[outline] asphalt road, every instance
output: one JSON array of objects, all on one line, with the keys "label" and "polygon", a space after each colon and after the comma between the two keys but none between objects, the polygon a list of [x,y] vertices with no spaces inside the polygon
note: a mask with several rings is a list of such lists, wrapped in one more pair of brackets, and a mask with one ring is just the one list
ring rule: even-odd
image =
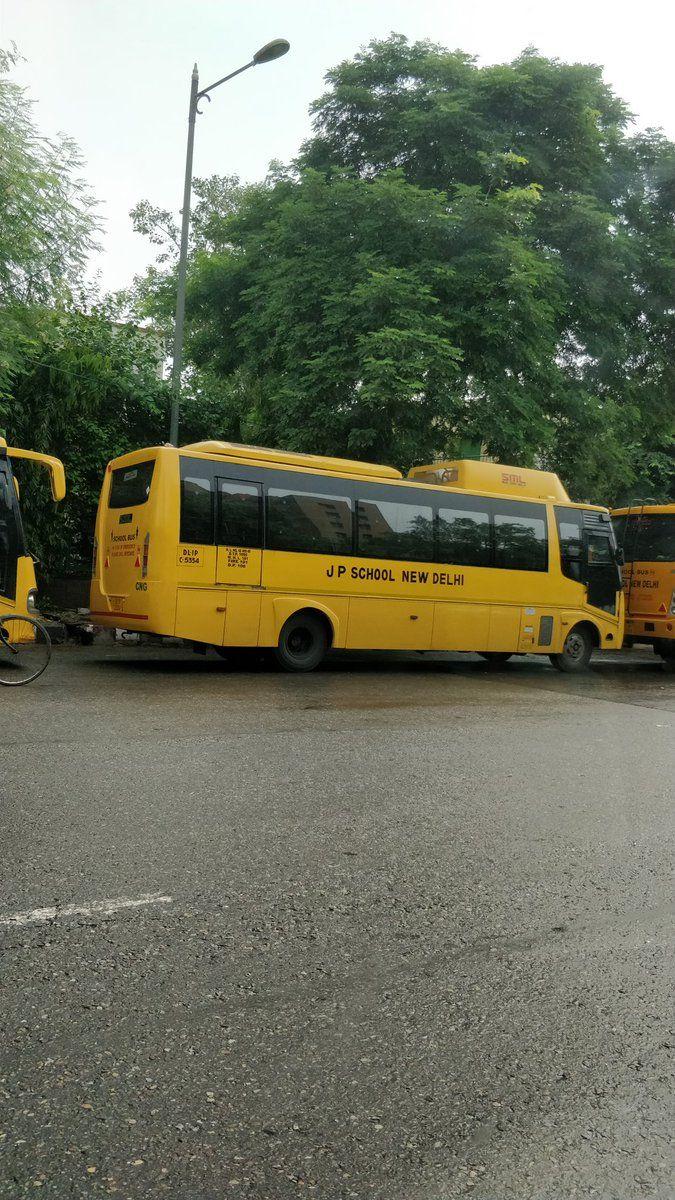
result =
[{"label": "asphalt road", "polygon": [[343,658],[310,677],[230,670],[216,658],[107,645],[57,651],[49,672],[30,688],[0,691],[0,833],[4,881],[0,903],[0,1196],[107,1196],[220,1200],[224,1197],[412,1200],[672,1197],[674,1186],[672,1146],[672,865],[675,681],[650,653],[604,656],[586,677],[560,676],[544,662],[521,658],[496,673],[468,657]]}]

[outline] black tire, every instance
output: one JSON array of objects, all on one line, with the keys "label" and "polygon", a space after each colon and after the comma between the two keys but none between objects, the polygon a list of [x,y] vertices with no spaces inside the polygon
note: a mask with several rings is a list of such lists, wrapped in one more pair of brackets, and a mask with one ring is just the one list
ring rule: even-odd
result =
[{"label": "black tire", "polygon": [[503,665],[513,657],[512,652],[479,652],[480,656],[491,666],[495,667],[499,667]]},{"label": "black tire", "polygon": [[328,645],[328,637],[325,624],[321,618],[310,612],[299,612],[290,617],[283,626],[279,638],[279,642],[274,652],[277,663],[285,670],[291,672],[304,672],[314,670],[324,658]]},{"label": "black tire", "polygon": [[[42,623],[26,615],[18,614],[0,615],[0,686],[19,686],[27,684],[38,678],[46,668],[51,658],[51,641],[48,631]],[[26,635],[27,628],[33,631],[31,636]]]},{"label": "black tire", "polygon": [[588,629],[582,626],[577,626],[568,632],[561,653],[548,655],[554,668],[566,673],[581,673],[588,668],[594,645],[592,636]]},{"label": "black tire", "polygon": [[665,664],[672,668],[675,668],[675,642],[669,642],[663,641],[654,645],[655,653],[660,657]]}]

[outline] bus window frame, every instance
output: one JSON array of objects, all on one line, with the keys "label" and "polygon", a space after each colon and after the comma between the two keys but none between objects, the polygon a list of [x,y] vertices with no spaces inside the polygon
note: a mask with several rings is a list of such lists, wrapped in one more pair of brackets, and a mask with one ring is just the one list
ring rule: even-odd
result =
[{"label": "bus window frame", "polygon": [[[531,498],[495,497],[478,493],[409,486],[401,488],[399,484],[386,481],[349,478],[248,463],[224,462],[196,455],[179,455],[179,493],[182,501],[182,483],[186,474],[199,472],[211,481],[212,495],[212,542],[203,544],[215,545],[218,533],[219,478],[259,485],[262,493],[261,534],[261,550],[275,552],[268,544],[268,491],[270,487],[287,491],[310,492],[350,499],[352,514],[351,550],[343,553],[334,552],[329,556],[338,558],[359,557],[394,562],[415,561],[446,565],[463,565],[475,570],[491,569],[538,576],[549,574],[552,568],[552,546],[549,507],[546,501]],[[365,553],[358,545],[358,500],[378,499],[386,501],[400,503],[407,502],[432,509],[433,541],[433,556],[428,559],[385,558]],[[480,565],[451,563],[441,556],[439,542],[439,509],[455,505],[459,508],[473,504],[478,511],[486,511],[489,518],[489,560]],[[541,567],[497,566],[495,550],[495,516],[518,512],[523,504],[530,516],[534,509],[544,522],[545,540],[545,564]],[[296,550],[287,552],[312,555],[319,552]]]}]

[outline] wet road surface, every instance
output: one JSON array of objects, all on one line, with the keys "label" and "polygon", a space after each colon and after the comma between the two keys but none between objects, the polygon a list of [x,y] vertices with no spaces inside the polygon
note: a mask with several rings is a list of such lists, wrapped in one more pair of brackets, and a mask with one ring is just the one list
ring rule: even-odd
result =
[{"label": "wet road surface", "polygon": [[117,1196],[218,1200],[225,1196],[449,1200],[453,1198],[671,1197],[672,1193],[672,865],[675,681],[649,652],[602,656],[586,677],[561,676],[542,661],[524,657],[495,672],[469,656],[350,656],[306,677],[229,669],[220,659],[106,644],[84,650],[58,649],[48,673],[28,689],[0,691],[0,833],[4,874],[0,907],[0,1196]]}]

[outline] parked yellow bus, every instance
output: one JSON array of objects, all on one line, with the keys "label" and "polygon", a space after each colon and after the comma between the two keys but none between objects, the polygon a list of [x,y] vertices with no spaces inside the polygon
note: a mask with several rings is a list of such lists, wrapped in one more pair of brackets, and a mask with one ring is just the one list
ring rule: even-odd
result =
[{"label": "parked yellow bus", "polygon": [[19,489],[12,470],[12,463],[16,460],[26,460],[43,466],[49,474],[53,499],[60,502],[66,494],[64,466],[57,458],[32,451],[9,447],[5,439],[0,436],[0,615],[20,614],[33,614],[37,609],[37,589],[33,559],[26,548],[19,502]]},{"label": "parked yellow bus", "polygon": [[270,646],[286,670],[313,670],[329,648],[473,651],[500,663],[515,653],[548,654],[559,669],[573,672],[586,666],[594,647],[619,649],[623,633],[623,600],[610,517],[603,508],[572,504],[555,474],[478,462],[441,463],[413,469],[406,480],[394,468],[205,440],[179,449],[168,446],[138,450],[112,461],[107,467],[98,509],[91,598],[91,618],[103,626],[174,636],[215,648]]},{"label": "parked yellow bus", "polygon": [[643,643],[650,644],[665,661],[675,661],[675,504],[637,503],[629,507],[620,508],[611,513],[618,544],[623,551],[625,563],[623,570],[626,615],[625,632],[625,644]]}]

